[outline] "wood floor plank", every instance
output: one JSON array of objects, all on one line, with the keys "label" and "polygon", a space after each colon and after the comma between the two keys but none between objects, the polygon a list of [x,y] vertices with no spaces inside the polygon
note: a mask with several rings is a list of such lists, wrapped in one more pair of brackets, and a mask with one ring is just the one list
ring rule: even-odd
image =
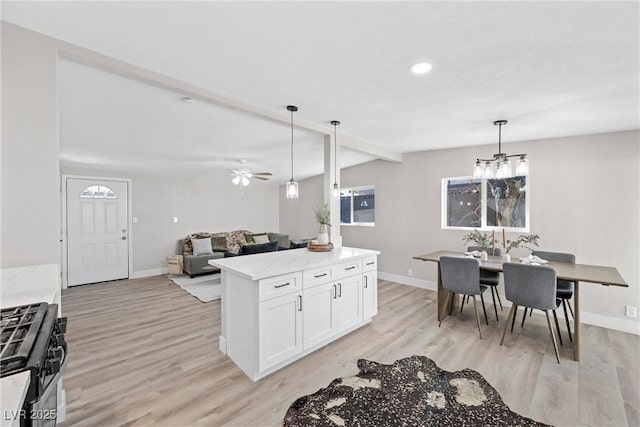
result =
[{"label": "wood floor plank", "polygon": [[386,363],[416,354],[430,357],[442,368],[452,371],[468,368],[477,370],[494,386],[513,410],[542,422],[558,425],[638,425],[640,340],[637,336],[584,325],[582,338],[583,362],[573,362],[570,344],[560,349],[561,365],[556,363],[544,316],[532,315],[521,329],[518,321],[513,334],[508,334],[504,346],[498,345],[507,313],[500,312],[501,318],[482,325],[483,339],[479,339],[472,306],[445,319],[440,329],[437,324],[437,306],[435,292],[379,280],[379,313],[370,323],[254,384],[228,357],[217,351],[220,328],[220,302],[201,303],[164,276],[75,287],[63,291],[62,308],[69,321],[67,335],[71,355],[63,378],[67,396],[67,418],[63,426],[279,426],[288,407],[297,398],[326,386],[335,378],[357,374],[357,359],[364,358]]}]

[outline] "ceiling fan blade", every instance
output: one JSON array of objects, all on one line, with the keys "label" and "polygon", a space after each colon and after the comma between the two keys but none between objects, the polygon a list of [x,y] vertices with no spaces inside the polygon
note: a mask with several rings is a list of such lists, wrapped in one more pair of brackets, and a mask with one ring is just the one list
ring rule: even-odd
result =
[{"label": "ceiling fan blade", "polygon": [[266,180],[270,179],[267,177],[263,177],[254,175],[252,178],[266,181]]},{"label": "ceiling fan blade", "polygon": [[256,172],[251,173],[255,176],[257,175],[260,176],[272,176],[272,173],[266,172],[262,172],[258,173]]}]

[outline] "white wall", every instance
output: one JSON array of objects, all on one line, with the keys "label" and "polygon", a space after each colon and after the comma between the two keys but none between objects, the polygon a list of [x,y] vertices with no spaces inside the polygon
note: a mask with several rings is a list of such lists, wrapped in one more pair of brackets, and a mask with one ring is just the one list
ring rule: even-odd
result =
[{"label": "white wall", "polygon": [[40,264],[58,263],[60,251],[59,237],[60,209],[58,151],[57,58],[57,52],[49,39],[33,32],[2,22],[1,27],[2,41],[2,117],[1,180],[1,268]]},{"label": "white wall", "polygon": [[[132,225],[133,272],[138,274],[166,267],[166,256],[177,253],[177,241],[189,234],[202,231],[217,232],[245,229],[257,232],[278,232],[278,186],[269,183],[253,182],[245,189],[243,194],[225,177],[215,177],[208,179],[185,179],[156,176],[135,175],[87,169],[62,167],[61,174],[101,177],[116,177],[132,179],[132,216],[137,218],[137,223]],[[178,217],[178,223],[173,223],[173,217]]]},{"label": "white wall", "polygon": [[[638,238],[640,234],[640,136],[638,131],[622,132],[505,144],[506,153],[527,153],[530,161],[529,194],[531,205],[531,231],[541,236],[540,249],[575,253],[578,263],[616,266],[630,287],[626,288],[607,287],[586,283],[581,285],[581,311],[585,312],[584,322],[604,324],[613,318],[626,329],[638,330],[639,324],[624,317],[624,305],[640,306],[640,251]],[[464,250],[462,236],[467,232],[441,229],[441,178],[470,175],[476,157],[490,157],[498,148],[494,145],[404,154],[402,163],[376,161],[342,170],[342,187],[374,184],[376,189],[376,227],[341,226],[343,245],[381,250],[379,271],[405,277],[411,268],[415,279],[436,282],[435,264],[412,260],[413,256],[441,249]],[[305,210],[292,211],[299,206],[288,204],[281,198],[281,229],[304,233],[312,230],[313,219],[306,211],[311,202],[300,203]],[[322,199],[322,176],[300,182],[301,193]]]}]

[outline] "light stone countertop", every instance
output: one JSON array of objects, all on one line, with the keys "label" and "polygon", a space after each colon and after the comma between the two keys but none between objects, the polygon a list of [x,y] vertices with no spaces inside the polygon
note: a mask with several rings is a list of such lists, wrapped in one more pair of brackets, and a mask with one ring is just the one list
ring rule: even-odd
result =
[{"label": "light stone countertop", "polygon": [[0,415],[0,426],[5,427],[16,427],[20,425],[20,413],[28,388],[30,380],[30,372],[27,371],[8,376],[0,379],[0,398],[2,402],[1,408],[2,412]]},{"label": "light stone countertop", "polygon": [[312,252],[305,248],[271,252],[218,259],[209,260],[208,263],[223,270],[228,271],[252,280],[258,280],[311,268],[320,267],[367,256],[376,256],[381,252],[374,250],[346,247],[341,247],[328,252]]},{"label": "light stone countertop", "polygon": [[60,313],[60,282],[59,269],[57,264],[40,265],[0,269],[1,280],[0,295],[0,307],[4,308],[36,303],[43,302],[54,304],[58,304]]}]

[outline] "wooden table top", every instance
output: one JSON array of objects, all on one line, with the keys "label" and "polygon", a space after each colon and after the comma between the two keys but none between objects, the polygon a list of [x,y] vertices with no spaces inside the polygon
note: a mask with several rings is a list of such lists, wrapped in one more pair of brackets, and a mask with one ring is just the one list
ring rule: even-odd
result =
[{"label": "wooden table top", "polygon": [[[615,267],[611,267],[580,264],[574,264],[558,262],[549,262],[543,265],[552,267],[556,272],[558,279],[574,281],[586,282],[625,287],[629,287]],[[439,262],[440,256],[463,256],[463,253],[450,251],[437,251],[427,254],[414,256],[413,259],[425,261]],[[484,270],[501,272],[503,260],[498,256],[489,256],[487,261],[480,261],[480,268]],[[519,262],[519,258],[515,258],[513,262]]]}]

